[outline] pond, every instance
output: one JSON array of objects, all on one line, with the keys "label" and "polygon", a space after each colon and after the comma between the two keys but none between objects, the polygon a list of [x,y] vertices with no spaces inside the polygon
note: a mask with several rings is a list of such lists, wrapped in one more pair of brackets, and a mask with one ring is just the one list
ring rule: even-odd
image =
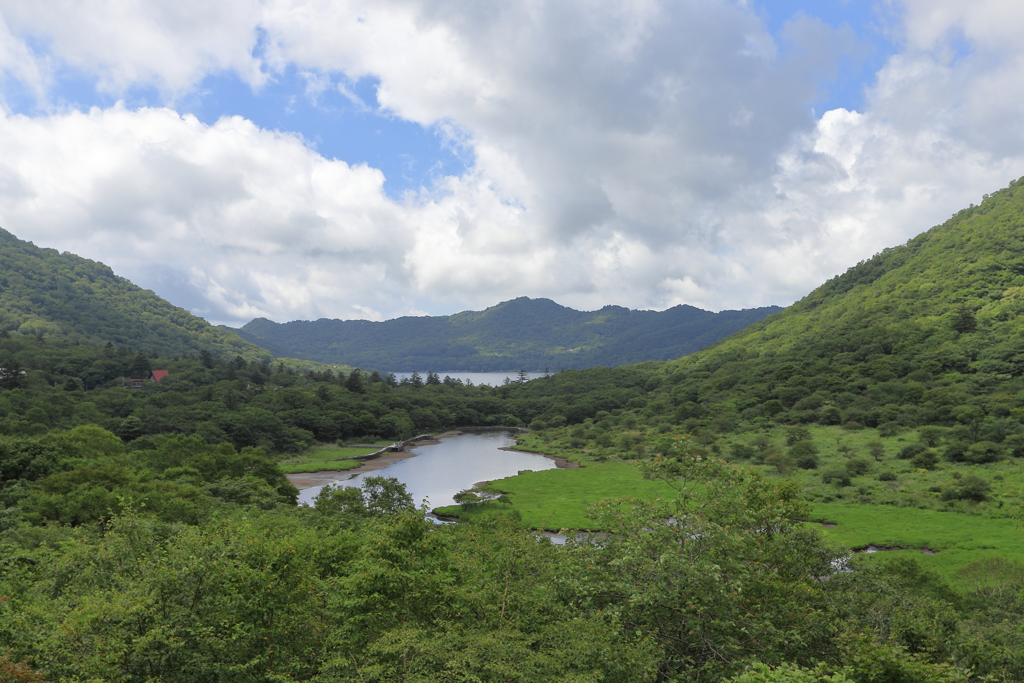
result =
[{"label": "pond", "polygon": [[[503,431],[476,432],[469,432],[442,438],[438,444],[415,447],[411,451],[416,457],[400,460],[385,468],[361,473],[347,480],[336,482],[346,486],[361,486],[365,476],[394,477],[404,484],[418,507],[426,499],[429,509],[454,504],[453,496],[460,491],[472,487],[475,483],[494,480],[514,475],[523,470],[540,471],[557,467],[554,460],[537,454],[500,450],[516,444],[512,433]],[[298,503],[310,505],[323,486],[301,489]]]}]

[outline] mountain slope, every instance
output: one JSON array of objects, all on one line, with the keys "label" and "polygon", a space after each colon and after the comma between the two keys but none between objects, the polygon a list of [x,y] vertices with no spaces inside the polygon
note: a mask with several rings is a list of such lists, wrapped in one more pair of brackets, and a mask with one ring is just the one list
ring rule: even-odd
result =
[{"label": "mountain slope", "polygon": [[1024,178],[899,247],[888,249],[829,281],[786,310],[757,323],[700,353],[665,365],[663,390],[670,391],[678,415],[732,414],[746,418],[771,417],[777,421],[883,425],[887,423],[959,425],[970,431],[970,440],[1001,442],[1010,434],[1021,431],[1024,403]]},{"label": "mountain slope", "polygon": [[594,312],[580,312],[548,300],[522,297],[480,311],[468,311],[449,316],[400,318],[383,322],[329,320],[297,321],[281,324],[264,319],[255,319],[238,330],[241,336],[279,355],[397,371],[425,370],[504,371],[522,368],[531,370],[619,365],[650,360],[667,360],[687,354],[782,309],[774,307],[716,313],[680,305],[663,312],[632,310],[611,305]]},{"label": "mountain slope", "polygon": [[0,330],[45,338],[60,338],[70,342],[100,345],[110,342],[163,356],[203,351],[230,356],[240,355],[248,359],[269,358],[269,354],[231,331],[215,327],[205,321],[116,275],[106,265],[66,253],[37,247],[0,228]]}]

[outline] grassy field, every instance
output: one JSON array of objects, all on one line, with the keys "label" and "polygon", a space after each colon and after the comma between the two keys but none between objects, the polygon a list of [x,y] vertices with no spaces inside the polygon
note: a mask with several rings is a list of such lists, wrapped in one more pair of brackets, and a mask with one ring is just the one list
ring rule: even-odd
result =
[{"label": "grassy field", "polygon": [[588,528],[593,523],[585,516],[589,505],[605,499],[639,498],[649,499],[674,497],[675,491],[664,482],[644,479],[638,468],[628,463],[610,462],[596,462],[580,468],[547,470],[538,472],[529,472],[492,482],[485,489],[509,494],[510,504],[495,502],[475,506],[467,513],[458,506],[439,508],[437,513],[459,515],[482,514],[498,514],[516,510],[528,527],[555,530],[565,528]]},{"label": "grassy field", "polygon": [[[809,425],[810,440],[817,450],[817,468],[805,469],[759,464],[761,453],[788,452],[788,429],[781,426],[709,439],[703,444],[712,454],[753,469],[772,479],[792,479],[800,484],[805,498],[814,505],[813,520],[837,525],[820,528],[826,536],[852,549],[870,545],[907,549],[859,555],[860,561],[872,562],[903,554],[912,555],[944,575],[953,576],[958,568],[991,555],[1024,559],[1024,530],[1014,517],[1024,502],[1024,463],[1012,457],[986,464],[951,463],[941,456],[947,441],[942,437],[933,449],[940,457],[926,468],[898,455],[905,446],[916,443],[921,435],[914,429],[883,437],[874,429],[847,430],[840,427]],[[652,498],[672,495],[666,484],[645,480],[629,460],[637,457],[636,443],[646,445],[648,457],[659,439],[671,437],[663,428],[618,432],[612,444],[595,428],[582,430],[577,426],[575,436],[569,428],[522,434],[518,447],[562,456],[582,463],[584,468],[525,474],[496,482],[489,488],[506,492],[509,503],[491,502],[473,509],[467,514],[496,514],[517,510],[526,524],[536,528],[587,527],[586,509],[589,504],[605,498]],[[944,498],[942,492],[960,485],[968,476],[980,477],[990,488],[983,501]],[[849,482],[824,482],[823,473],[845,471]],[[736,446],[748,446],[747,458],[735,458]],[[635,445],[625,449],[622,434]],[[445,510],[465,515],[457,505]],[[922,547],[936,552],[933,556],[921,553]]]},{"label": "grassy field", "polygon": [[[908,550],[864,554],[863,560],[876,561],[897,554],[906,554],[918,558],[922,564],[948,576],[966,564],[992,556],[1024,558],[1024,530],[1013,520],[950,512],[858,504],[829,504],[816,504],[814,511],[815,520],[826,520],[837,525],[821,529],[827,537],[849,548],[862,548],[868,545],[904,548]],[[934,551],[934,555],[922,554],[922,547]]]},{"label": "grassy field", "polygon": [[363,461],[353,460],[334,461],[335,458],[363,455],[375,452],[376,448],[349,448],[334,446],[325,446],[311,449],[305,453],[281,462],[280,467],[284,473],[289,474],[323,471],[342,471],[359,467]]}]

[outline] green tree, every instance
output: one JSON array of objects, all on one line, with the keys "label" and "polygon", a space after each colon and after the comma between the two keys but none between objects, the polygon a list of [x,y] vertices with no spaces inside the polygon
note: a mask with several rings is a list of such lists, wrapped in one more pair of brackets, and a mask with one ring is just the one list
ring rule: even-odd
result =
[{"label": "green tree", "polygon": [[[716,680],[738,673],[751,658],[810,657],[824,649],[834,624],[819,608],[826,600],[819,577],[829,575],[839,555],[814,532],[794,521],[805,517],[807,511],[793,483],[773,484],[755,474],[718,461],[684,455],[660,459],[645,466],[648,476],[662,477],[680,494],[673,501],[606,501],[592,508],[596,527],[610,532],[598,545],[582,539],[569,545],[578,561],[572,584],[587,603],[616,616],[628,632],[637,631],[663,644],[659,676],[661,680]],[[799,645],[782,634],[801,633]]]},{"label": "green tree", "polygon": [[961,306],[957,308],[952,317],[950,325],[953,330],[959,333],[967,333],[974,332],[977,328],[977,324],[974,312],[968,306]]}]

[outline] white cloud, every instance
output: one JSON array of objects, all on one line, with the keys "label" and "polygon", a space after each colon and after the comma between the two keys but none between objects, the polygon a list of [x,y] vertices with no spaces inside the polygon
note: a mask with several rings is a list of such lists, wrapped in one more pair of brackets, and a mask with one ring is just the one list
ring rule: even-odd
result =
[{"label": "white cloud", "polygon": [[790,302],[859,259],[905,240],[1024,172],[1024,48],[1018,41],[1024,10],[995,0],[964,6],[952,0],[905,0],[898,30],[903,48],[880,70],[862,113],[836,109],[814,120],[807,107],[838,54],[860,50],[852,33],[800,15],[785,27],[783,50],[747,3],[697,1],[460,3],[443,0],[238,0],[221,3],[48,3],[44,8],[0,0],[0,15],[14,35],[0,50],[0,70],[45,94],[55,69],[68,65],[91,75],[109,93],[140,85],[157,87],[172,102],[208,74],[230,69],[255,86],[291,65],[307,76],[310,96],[354,81],[369,74],[379,80],[378,101],[396,116],[446,131],[473,150],[473,167],[399,202],[386,198],[378,170],[323,159],[294,136],[261,130],[239,117],[208,126],[168,109],[57,112],[33,118],[9,115],[0,121],[0,222],[20,236],[96,258],[217,320],[382,316],[483,306],[526,293],[589,309],[610,303],[659,308],[683,302],[715,309]]},{"label": "white cloud", "polygon": [[318,316],[330,310],[354,314],[353,303],[401,309],[407,278],[395,254],[412,241],[404,210],[383,196],[383,176],[376,169],[325,160],[292,136],[260,130],[245,120],[229,117],[210,127],[166,109],[128,111],[120,107],[35,118],[11,115],[0,120],[0,176],[17,181],[0,185],[0,222],[18,235],[104,261],[139,284],[172,278],[208,301],[209,315],[215,319],[242,319],[258,315]]},{"label": "white cloud", "polygon": [[17,0],[0,0],[0,11],[10,27],[21,38],[19,50],[28,50],[29,40],[42,45],[62,64],[97,77],[100,91],[117,94],[132,86],[153,86],[171,98],[195,86],[207,73],[225,70],[234,71],[248,83],[258,86],[264,79],[258,60],[251,55],[256,42],[260,3],[256,0],[224,0],[217,2],[198,0],[175,0],[171,2],[139,0],[106,1],[102,0],[50,0],[40,3],[28,3]]}]

